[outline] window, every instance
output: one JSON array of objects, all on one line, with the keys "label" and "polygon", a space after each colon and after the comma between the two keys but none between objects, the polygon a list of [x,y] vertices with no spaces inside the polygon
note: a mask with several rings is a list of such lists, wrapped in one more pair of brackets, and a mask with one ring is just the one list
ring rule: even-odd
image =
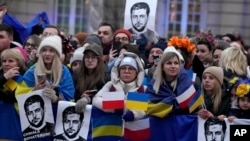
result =
[{"label": "window", "polygon": [[193,36],[199,29],[200,31],[200,25],[202,25],[204,21],[203,22],[201,17],[202,13],[202,11],[201,11],[203,2],[202,4],[201,0],[172,0],[166,4],[169,7],[167,13],[169,13],[168,19],[167,30],[167,38],[169,38],[173,35],[184,36],[188,35],[189,36]]},{"label": "window", "polygon": [[56,12],[57,16],[56,22],[58,27],[61,28],[66,29],[69,33],[70,34],[74,34],[78,32],[88,31],[87,30],[87,18],[88,13],[86,12],[87,7],[86,4],[87,0],[57,0],[57,8]]}]

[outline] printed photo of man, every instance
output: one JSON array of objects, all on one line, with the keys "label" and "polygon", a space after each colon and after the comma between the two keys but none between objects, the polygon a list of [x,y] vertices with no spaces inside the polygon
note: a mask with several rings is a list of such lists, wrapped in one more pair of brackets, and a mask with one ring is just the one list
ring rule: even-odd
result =
[{"label": "printed photo of man", "polygon": [[152,40],[154,37],[154,31],[153,31],[148,28],[147,29],[147,24],[149,19],[150,9],[149,5],[145,2],[138,2],[133,5],[130,10],[130,16],[131,20],[132,28],[129,29],[129,30],[132,34],[134,37],[135,35],[138,36],[134,38],[139,38],[140,34],[144,34],[146,37],[148,41],[152,41]]},{"label": "printed photo of man", "polygon": [[62,115],[63,129],[64,133],[57,135],[54,137],[54,141],[84,141],[84,139],[78,134],[81,129],[83,121],[84,115],[82,114],[76,113],[75,108],[75,106],[70,106],[66,108],[65,108],[63,112],[62,111]]},{"label": "printed photo of man", "polygon": [[217,118],[208,118],[204,124],[205,134],[206,141],[224,141],[225,134],[226,130],[226,124],[224,120],[222,121]]},{"label": "printed photo of man", "polygon": [[41,138],[47,136],[49,136],[53,134],[54,124],[52,123],[46,122],[44,118],[45,116],[45,110],[44,101],[40,95],[33,95],[31,96],[25,100],[24,105],[25,113],[28,121],[30,125],[24,130],[23,131],[23,135],[26,141],[27,140],[37,138]]}]

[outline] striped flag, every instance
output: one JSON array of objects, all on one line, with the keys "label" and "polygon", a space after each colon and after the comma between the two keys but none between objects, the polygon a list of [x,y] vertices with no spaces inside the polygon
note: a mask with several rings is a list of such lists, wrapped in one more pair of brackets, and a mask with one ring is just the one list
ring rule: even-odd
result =
[{"label": "striped flag", "polygon": [[138,120],[130,122],[126,122],[125,125],[124,129],[124,133],[123,137],[126,139],[134,141],[142,141],[148,139],[150,136],[150,125],[149,118],[147,117],[139,120]]},{"label": "striped flag", "polygon": [[123,109],[124,107],[124,92],[114,91],[116,92],[103,92],[103,100],[102,105],[103,103],[103,109]]},{"label": "striped flag", "polygon": [[192,113],[196,108],[200,106],[204,98],[203,99],[203,95],[202,95],[200,90],[198,90],[192,100],[190,101],[189,106],[189,112]]},{"label": "striped flag", "polygon": [[185,91],[177,97],[176,98],[176,99],[178,102],[180,106],[180,108],[181,108],[183,109],[188,107],[190,102],[195,95],[196,91],[193,85],[189,85],[191,86]]},{"label": "striped flag", "polygon": [[95,141],[103,141],[120,140],[122,137],[123,127],[123,123],[122,118],[120,114],[112,113],[108,113],[104,112],[93,106],[92,108],[91,117],[92,122],[91,123],[92,132],[90,138],[88,138],[88,140]]},{"label": "striped flag", "polygon": [[132,110],[142,110],[146,111],[148,107],[148,105],[149,95],[144,93],[128,92],[128,94],[126,104],[126,108]]},{"label": "striped flag", "polygon": [[20,83],[23,79],[24,78],[20,75],[18,76],[17,76],[11,79],[8,79],[6,83],[5,84],[6,88],[7,87],[12,91],[14,91],[16,88],[19,82]]}]

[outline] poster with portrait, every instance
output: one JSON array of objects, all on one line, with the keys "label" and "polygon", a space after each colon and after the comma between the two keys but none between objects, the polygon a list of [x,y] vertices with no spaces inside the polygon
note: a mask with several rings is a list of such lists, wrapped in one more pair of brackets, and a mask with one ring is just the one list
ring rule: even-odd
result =
[{"label": "poster with portrait", "polygon": [[206,120],[203,119],[198,116],[198,141],[210,141],[215,140],[226,141],[230,141],[230,125],[250,125],[250,120],[242,119],[236,119],[231,123],[225,118],[224,122],[222,121],[208,119]]},{"label": "poster with portrait", "polygon": [[140,38],[140,34],[144,33],[148,40],[152,40],[154,38],[155,34],[155,20],[157,4],[157,0],[126,0],[124,23],[124,29],[125,29],[129,30],[132,34],[132,38],[136,39]]},{"label": "poster with portrait", "polygon": [[37,138],[42,138],[44,137],[53,135],[54,131],[54,122],[52,108],[51,100],[46,96],[42,94],[44,90],[37,90],[26,94],[22,94],[17,96],[17,98],[19,109],[19,113],[21,122],[21,126],[23,134],[24,140],[29,140]]},{"label": "poster with portrait", "polygon": [[76,141],[80,141],[86,139],[88,134],[90,121],[91,112],[92,106],[87,104],[85,112],[82,114],[76,113],[75,108],[75,103],[67,101],[59,101],[58,105],[58,109],[56,122],[55,131],[54,141],[62,141],[67,140]]}]

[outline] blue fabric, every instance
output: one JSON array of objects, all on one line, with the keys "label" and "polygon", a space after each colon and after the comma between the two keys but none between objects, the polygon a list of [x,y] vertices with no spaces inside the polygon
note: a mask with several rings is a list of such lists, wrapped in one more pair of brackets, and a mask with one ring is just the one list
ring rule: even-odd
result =
[{"label": "blue fabric", "polygon": [[121,126],[122,129],[122,124],[123,124],[121,115],[117,113],[108,113],[104,112],[93,106],[92,107],[91,116],[90,129],[88,134],[88,138],[87,141],[113,141],[122,140],[122,137],[120,136],[114,136],[116,135],[110,136],[101,136],[93,138],[92,137],[92,130],[93,130],[98,127],[102,126],[109,125]]},{"label": "blue fabric", "polygon": [[2,139],[14,140],[23,141],[23,139],[21,127],[19,116],[16,111],[13,104],[7,104],[1,101],[0,102],[0,137]]},{"label": "blue fabric", "polygon": [[29,34],[28,29],[27,31],[25,25],[24,25],[17,19],[13,16],[8,13],[7,12],[4,16],[3,21],[3,23],[5,23],[9,25],[16,30],[19,35],[21,40],[22,40],[22,44],[23,43],[25,39],[29,36]]},{"label": "blue fabric", "polygon": [[173,105],[173,110],[178,109],[180,109],[180,107],[176,99],[176,97],[180,95],[184,92],[192,85],[193,85],[192,81],[188,75],[185,69],[183,68],[182,67],[179,74],[177,77],[177,85],[176,92],[173,92],[171,88],[164,82],[161,85],[158,93],[156,94],[153,88],[153,86],[155,81],[153,78],[151,81],[148,85],[146,92],[150,94],[149,96],[149,100],[154,103],[158,103],[161,102],[169,105]]},{"label": "blue fabric", "polygon": [[[55,89],[55,91],[59,93],[63,98],[64,100],[68,101],[73,100],[74,96],[75,90],[71,74],[66,66],[63,66],[62,75],[62,76],[61,80],[59,84]],[[28,87],[34,87],[35,85],[35,79],[34,75],[35,67],[37,66],[33,66],[29,68],[24,75],[23,78]],[[54,120],[54,121],[56,120],[57,112],[57,106],[59,105],[52,105]]]},{"label": "blue fabric", "polygon": [[108,63],[108,74],[111,75],[111,71],[117,59],[118,58],[114,58],[111,62]]},{"label": "blue fabric", "polygon": [[150,131],[151,135],[149,140],[146,141],[197,141],[198,131],[198,121],[197,116],[191,115],[173,115],[175,116],[170,116],[166,118],[159,118],[151,116],[150,117]]},{"label": "blue fabric", "polygon": [[[55,88],[57,92],[61,94],[61,96],[65,99],[63,100],[69,101],[73,99],[74,97],[75,90],[71,74],[66,66],[63,66],[62,75],[61,80],[58,86]],[[28,87],[34,87],[35,85],[35,79],[34,75],[35,67],[37,66],[33,66],[29,68],[24,75],[23,78]]]},{"label": "blue fabric", "polygon": [[43,20],[42,28],[43,26],[43,28],[50,24],[48,17],[45,11],[43,11],[39,13],[26,25],[28,26],[26,26],[20,22],[20,21],[10,14],[8,13],[6,13],[3,19],[3,23],[5,23],[13,27],[17,32],[18,33],[19,33],[20,38],[22,41],[23,44],[24,42],[31,33],[32,29],[32,27],[38,24],[40,20],[41,17]]},{"label": "blue fabric", "polygon": [[144,52],[148,41],[147,40],[146,36],[144,34],[140,34],[140,38],[137,40],[136,41],[137,46],[138,44],[138,48],[140,52]]},{"label": "blue fabric", "polygon": [[123,116],[123,118],[125,121],[126,122],[130,121],[134,121],[134,114],[130,111],[129,110],[127,111],[126,112]]}]

